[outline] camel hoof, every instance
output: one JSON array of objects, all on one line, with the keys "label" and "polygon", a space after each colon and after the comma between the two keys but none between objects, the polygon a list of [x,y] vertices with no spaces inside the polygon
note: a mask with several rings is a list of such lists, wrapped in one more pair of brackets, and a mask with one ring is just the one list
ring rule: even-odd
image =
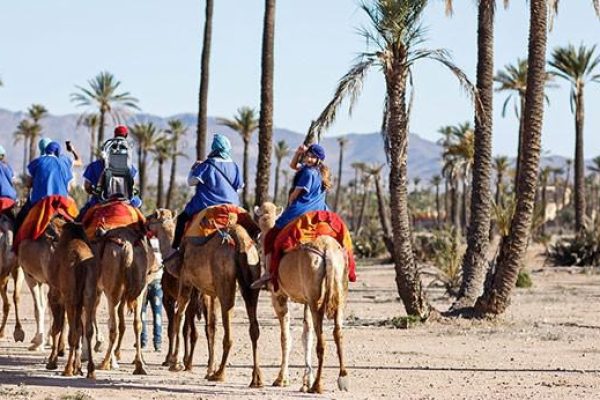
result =
[{"label": "camel hoof", "polygon": [[17,328],[15,328],[13,335],[15,342],[23,342],[25,338],[25,333],[23,329],[19,327]]},{"label": "camel hoof", "polygon": [[344,391],[349,391],[349,388],[350,384],[348,376],[347,375],[345,376],[340,376],[338,379],[338,386],[339,390]]},{"label": "camel hoof", "polygon": [[169,366],[171,363],[167,360],[166,360],[160,365],[165,366]]},{"label": "camel hoof", "polygon": [[184,371],[189,372],[193,372],[193,365],[187,365],[186,363],[184,370]]},{"label": "camel hoof", "polygon": [[225,374],[223,373],[215,373],[208,377],[208,381],[215,382],[224,382],[225,380]]},{"label": "camel hoof", "polygon": [[136,364],[136,368],[134,370],[133,375],[148,375],[148,373],[141,362],[140,362]]},{"label": "camel hoof", "polygon": [[115,357],[117,361],[121,361],[121,354],[120,350],[118,350],[114,352]]},{"label": "camel hoof", "polygon": [[111,370],[111,363],[109,362],[103,362],[100,366],[99,368],[100,370],[109,371]]},{"label": "camel hoof", "polygon": [[169,371],[174,372],[179,372],[183,370],[183,365],[180,363],[174,363],[170,365],[169,370]]},{"label": "camel hoof", "polygon": [[285,387],[289,386],[289,379],[288,377],[282,378],[283,377],[279,377],[273,382],[273,386],[280,387]]},{"label": "camel hoof", "polygon": [[1,331],[0,332],[0,339],[4,339],[5,338],[5,334],[4,329]]},{"label": "camel hoof", "polygon": [[305,384],[300,388],[300,392],[303,393],[308,393],[309,389],[309,386]]},{"label": "camel hoof", "polygon": [[57,354],[59,358],[60,357],[64,357],[65,355],[65,351],[66,350],[62,349],[60,350],[59,350]]},{"label": "camel hoof", "polygon": [[314,384],[309,391],[309,393],[323,394],[322,393],[323,391],[321,385],[319,384]]},{"label": "camel hoof", "polygon": [[97,341],[94,347],[94,352],[99,353],[101,353],[105,351],[104,346],[104,342],[100,341]]},{"label": "camel hoof", "polygon": [[87,373],[87,379],[94,380],[96,380],[96,376],[95,371],[92,371]]},{"label": "camel hoof", "polygon": [[70,377],[74,376],[73,371],[72,369],[65,369],[62,374],[62,376],[69,377]]},{"label": "camel hoof", "polygon": [[46,365],[46,369],[49,370],[56,370],[57,368],[57,362],[55,361],[48,361],[48,363]]},{"label": "camel hoof", "polygon": [[33,344],[27,348],[29,349],[27,350],[32,351],[41,351],[43,350],[43,346],[40,344]]}]

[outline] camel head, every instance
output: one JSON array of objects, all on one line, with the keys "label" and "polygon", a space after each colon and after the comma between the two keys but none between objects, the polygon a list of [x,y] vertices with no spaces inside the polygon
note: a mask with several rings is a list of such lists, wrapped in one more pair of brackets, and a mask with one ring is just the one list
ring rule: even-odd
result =
[{"label": "camel head", "polygon": [[161,251],[164,255],[169,252],[175,231],[176,221],[176,215],[172,210],[160,208],[155,210],[152,214],[146,217],[146,228],[159,240]]},{"label": "camel head", "polygon": [[265,233],[272,228],[275,224],[275,222],[281,213],[283,208],[278,207],[274,204],[270,202],[264,202],[260,207],[256,206],[254,210],[255,216],[256,214],[258,224],[261,230],[261,232]]}]

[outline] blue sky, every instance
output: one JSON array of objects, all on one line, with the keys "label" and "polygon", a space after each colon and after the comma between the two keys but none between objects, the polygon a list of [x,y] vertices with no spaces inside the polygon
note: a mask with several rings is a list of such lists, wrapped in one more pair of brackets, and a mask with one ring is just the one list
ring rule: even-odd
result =
[{"label": "blue sky", "polygon": [[[196,112],[204,6],[204,1],[184,0],[169,2],[162,0],[22,0],[2,2],[0,6],[0,75],[5,85],[0,91],[0,107],[20,111],[33,103],[43,103],[54,115],[79,112],[68,100],[75,84],[82,85],[99,71],[108,70],[121,80],[124,88],[139,98],[143,111],[163,116],[186,112]],[[276,30],[275,126],[304,132],[330,98],[337,81],[346,71],[357,54],[365,49],[365,42],[355,31],[366,20],[354,0],[288,0],[277,3]],[[264,0],[217,0],[215,7],[209,102],[209,116],[231,116],[242,104],[258,107],[261,35]],[[416,99],[410,130],[430,140],[438,140],[438,127],[473,119],[471,107],[451,74],[433,62],[422,62],[415,70]],[[441,0],[433,1],[424,18],[431,48],[445,48],[451,51],[454,61],[474,80],[476,56],[476,1],[457,0],[455,17],[446,18]],[[600,37],[600,21],[595,17],[590,0],[572,0],[563,4],[550,39],[549,48],[568,43],[594,45]],[[509,10],[499,9],[497,15],[496,46],[496,70],[526,55],[528,18],[525,0],[513,0]],[[573,156],[573,118],[569,108],[567,85],[560,81],[560,87],[549,91],[551,103],[546,112],[543,142],[544,149],[555,154]],[[373,70],[351,118],[342,112],[337,124],[326,134],[374,132],[379,128],[384,86],[380,71]],[[586,100],[585,157],[600,155],[600,85],[588,85]],[[512,113],[503,119],[500,112],[505,94],[496,94],[494,153],[515,155],[517,122]]]}]

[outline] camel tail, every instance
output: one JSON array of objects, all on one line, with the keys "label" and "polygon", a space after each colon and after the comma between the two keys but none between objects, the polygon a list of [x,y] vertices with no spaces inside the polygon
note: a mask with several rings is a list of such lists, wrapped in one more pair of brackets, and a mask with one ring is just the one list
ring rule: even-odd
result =
[{"label": "camel tail", "polygon": [[336,274],[333,253],[334,249],[329,246],[324,250],[325,272],[325,313],[328,319],[333,319],[337,310],[340,305],[340,294],[338,285],[336,281]]}]

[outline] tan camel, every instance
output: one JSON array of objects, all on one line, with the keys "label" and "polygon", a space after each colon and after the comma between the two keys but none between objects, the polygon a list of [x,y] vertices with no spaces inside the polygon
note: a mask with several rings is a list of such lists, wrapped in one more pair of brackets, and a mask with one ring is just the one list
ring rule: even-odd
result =
[{"label": "tan camel", "polygon": [[13,242],[13,220],[4,214],[0,214],[0,295],[3,301],[3,312],[2,321],[0,325],[0,339],[5,337],[5,329],[10,309],[10,304],[8,296],[8,284],[11,277],[13,278],[14,288],[13,297],[13,301],[15,308],[15,314],[16,322],[13,337],[16,342],[23,342],[25,334],[20,321],[19,310],[20,294],[24,277],[22,269],[17,265],[17,258],[12,250]]},{"label": "tan camel", "polygon": [[[52,351],[47,364],[47,369],[56,369],[58,356],[58,336],[64,327],[66,313],[69,328],[68,339],[70,349],[68,359],[63,374],[65,376],[71,376],[81,373],[81,356],[80,345],[84,330],[83,321],[83,311],[95,309],[96,303],[96,297],[88,295],[96,290],[97,268],[93,253],[82,226],[74,223],[68,223],[64,226],[51,263],[53,271],[48,280],[49,288],[48,300],[53,316],[53,321],[50,333],[52,340]],[[85,321],[85,331],[91,330],[91,325],[95,320],[89,316]],[[93,365],[88,365],[88,377],[93,373]]]},{"label": "tan camel", "polygon": [[[134,327],[136,353],[134,362],[135,366],[134,374],[147,374],[142,355],[140,338],[141,330],[141,307],[146,288],[146,277],[148,270],[152,268],[155,262],[154,254],[143,232],[130,228],[125,227],[113,229],[103,233],[95,239],[93,247],[97,262],[98,274],[98,290],[103,291],[107,299],[109,315],[109,342],[104,359],[100,367],[102,370],[118,369],[119,354],[116,346],[124,332],[124,309],[125,305],[134,314],[133,329]],[[88,350],[88,363],[93,365],[92,353]],[[117,317],[121,320],[120,326],[117,332]],[[91,340],[91,336],[87,330],[86,334]]]},{"label": "tan camel", "polygon": [[[282,360],[279,374],[273,386],[285,386],[289,385],[290,319],[288,308],[288,300],[305,305],[304,310],[304,327],[302,336],[305,355],[305,367],[302,390],[314,393],[322,393],[321,381],[325,348],[325,341],[323,333],[323,320],[325,316],[334,320],[334,336],[340,366],[338,384],[339,390],[348,390],[348,378],[344,360],[342,335],[343,313],[348,291],[348,269],[346,256],[344,250],[336,240],[328,236],[321,236],[309,244],[303,245],[285,254],[280,262],[278,270],[278,291],[272,293],[272,303],[280,323],[281,331]],[[276,207],[271,203],[266,203],[254,210],[259,219],[259,225],[264,236],[268,230],[274,226],[277,212]],[[313,372],[311,364],[312,332],[313,326],[317,337],[317,345],[318,367],[316,376],[313,383]]]},{"label": "tan camel", "polygon": [[[193,371],[193,356],[198,337],[198,333],[195,323],[196,318],[200,319],[202,314],[207,322],[210,297],[200,295],[197,289],[193,289],[190,296],[190,302],[186,308],[185,321],[183,329],[184,351],[183,363],[186,371]],[[161,284],[163,292],[163,303],[168,319],[168,336],[169,342],[168,351],[162,366],[169,366],[176,363],[174,350],[175,342],[175,330],[174,319],[176,307],[176,302],[179,291],[179,279],[165,270],[162,277]],[[171,245],[175,229],[175,215],[168,209],[157,209],[153,214],[147,217],[147,227],[159,241],[161,254],[165,259],[172,251]],[[215,323],[213,318],[210,323],[205,323],[205,333],[207,338],[208,352],[208,365],[214,365],[214,345]]]},{"label": "tan camel", "polygon": [[236,282],[239,286],[250,323],[249,331],[252,343],[253,361],[253,369],[250,387],[262,387],[262,375],[259,364],[257,346],[260,331],[257,319],[257,307],[259,291],[250,288],[251,283],[260,276],[260,262],[256,246],[244,228],[237,224],[221,231],[204,244],[196,244],[193,239],[184,239],[182,247],[183,253],[183,260],[179,278],[180,284],[175,321],[175,329],[177,336],[175,351],[177,362],[171,366],[171,370],[180,370],[180,339],[185,319],[185,314],[193,288],[210,297],[208,325],[216,320],[216,300],[221,307],[221,313],[224,330],[222,359],[219,368],[215,371],[210,363],[207,368],[208,379],[212,381],[225,381],[227,361],[232,344],[231,333],[231,319],[235,300]]}]

